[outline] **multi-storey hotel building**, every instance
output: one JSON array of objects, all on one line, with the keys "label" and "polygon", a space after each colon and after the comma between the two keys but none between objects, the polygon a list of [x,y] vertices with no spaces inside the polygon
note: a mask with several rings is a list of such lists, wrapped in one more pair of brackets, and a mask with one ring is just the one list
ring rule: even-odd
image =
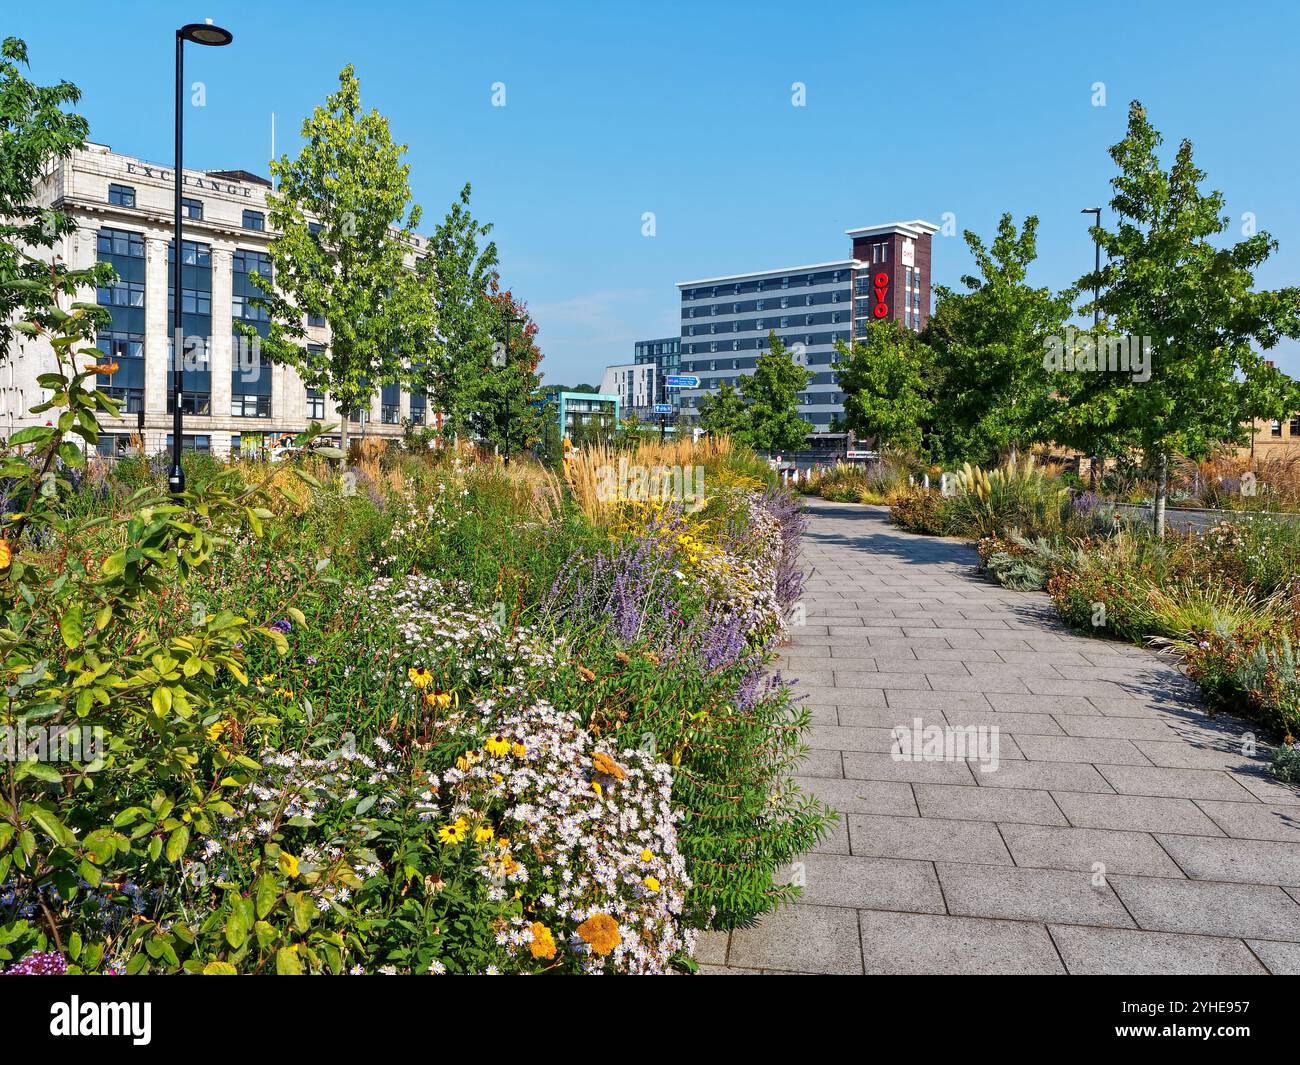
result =
[{"label": "multi-storey hotel building", "polygon": [[681,282],[681,373],[700,377],[700,388],[682,391],[683,410],[694,411],[703,397],[724,384],[738,385],[768,347],[769,333],[773,331],[812,376],[800,397],[799,414],[820,432],[829,429],[832,419],[843,414],[843,396],[836,382],[836,342],[864,336],[869,321],[888,318],[919,332],[929,319],[933,223],[916,220],[847,230],[851,243],[851,256],[837,261]]},{"label": "multi-storey hotel building", "polygon": [[[252,272],[270,276],[266,199],[271,183],[245,171],[187,171],[183,174],[182,327],[186,342],[183,401],[185,448],[222,453],[253,450],[283,434],[300,432],[312,421],[337,423],[339,415],[329,396],[305,388],[293,369],[268,363],[234,327],[245,322],[265,336],[268,326],[264,312],[253,306]],[[75,220],[76,228],[52,252],[73,270],[99,261],[112,263],[118,279],[94,294],[111,315],[111,325],[99,333],[96,344],[119,367],[111,378],[101,376],[98,385],[122,401],[120,419],[103,418],[102,451],[123,451],[142,425],[145,451],[156,452],[171,445],[171,366],[174,179],[172,169],[90,145],[53,165],[38,189],[37,204],[58,210]],[[21,337],[0,373],[0,434],[39,422],[27,409],[44,399],[36,377],[54,367],[48,343]],[[351,414],[355,432],[399,436],[403,420],[426,421],[425,397],[408,395],[395,385],[384,385],[375,392],[369,410]],[[327,346],[330,338],[323,319],[304,322],[311,342]],[[414,239],[410,262],[425,249],[423,238]]]}]

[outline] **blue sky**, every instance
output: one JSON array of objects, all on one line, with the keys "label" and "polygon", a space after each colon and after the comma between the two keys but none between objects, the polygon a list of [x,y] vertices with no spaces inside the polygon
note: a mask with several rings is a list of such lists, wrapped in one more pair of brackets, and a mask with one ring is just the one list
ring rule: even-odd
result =
[{"label": "blue sky", "polygon": [[[64,1],[10,7],[2,31],[28,40],[38,81],[68,78],[80,86],[93,137],[120,151],[167,163],[172,159],[172,34],[178,22],[211,18],[236,34],[231,48],[188,50],[187,74],[207,85],[207,106],[187,115],[187,166],[268,171],[271,111],[277,114],[277,151],[295,151],[300,120],[335,87],[338,69],[351,61],[361,77],[363,102],[389,115],[395,138],[408,144],[414,192],[429,231],[467,180],[474,185],[474,213],[495,224],[505,281],[535,314],[548,381],[597,380],[605,363],[631,360],[633,341],[678,332],[678,280],[845,258],[849,226],[954,214],[957,227],[989,235],[1004,210],[1040,217],[1039,283],[1063,287],[1091,266],[1092,248],[1080,208],[1108,202],[1113,166],[1105,149],[1122,136],[1129,100],[1142,100],[1170,150],[1190,137],[1211,186],[1224,191],[1235,234],[1246,211],[1282,245],[1257,278],[1266,287],[1300,283],[1300,143],[1298,132],[1300,6],[1288,3],[911,3],[846,5],[774,3],[462,3],[340,0],[116,4]],[[953,285],[971,266],[963,241],[936,237],[934,281]],[[1273,356],[1291,373],[1300,375],[1300,345],[1291,343]],[[791,106],[793,82],[806,84],[806,107]],[[491,106],[494,82],[506,84],[506,107]],[[642,236],[643,213],[655,213],[655,236]],[[1106,106],[1093,106],[1095,82],[1105,85]]]}]

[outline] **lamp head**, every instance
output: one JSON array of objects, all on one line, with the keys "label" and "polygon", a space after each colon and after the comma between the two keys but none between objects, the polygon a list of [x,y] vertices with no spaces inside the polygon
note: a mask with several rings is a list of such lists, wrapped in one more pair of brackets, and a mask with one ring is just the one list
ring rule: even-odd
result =
[{"label": "lamp head", "polygon": [[233,39],[233,34],[229,31],[214,25],[210,19],[202,23],[188,24],[180,28],[177,32],[177,36],[192,43],[209,46],[222,46],[230,44]]}]

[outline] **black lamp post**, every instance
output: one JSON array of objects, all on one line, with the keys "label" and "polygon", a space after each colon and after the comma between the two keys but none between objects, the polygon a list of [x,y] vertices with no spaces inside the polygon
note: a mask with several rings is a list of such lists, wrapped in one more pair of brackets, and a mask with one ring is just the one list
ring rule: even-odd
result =
[{"label": "black lamp post", "polygon": [[[525,322],[526,317],[512,315],[506,317],[505,321],[506,331],[506,338],[503,368],[509,368],[509,351],[512,334],[513,326]],[[508,466],[510,462],[510,419],[509,396],[508,391],[503,394],[505,406],[505,418],[504,435],[505,439],[504,458],[504,465]]]},{"label": "black lamp post", "polygon": [[183,429],[183,384],[184,332],[182,318],[182,287],[183,265],[182,230],[183,136],[183,46],[186,41],[205,46],[223,46],[232,42],[234,36],[229,32],[208,22],[185,25],[176,31],[175,73],[176,77],[175,126],[173,291],[173,343],[172,348],[173,390],[173,462],[168,484],[173,496],[184,492],[185,485],[182,465]]}]

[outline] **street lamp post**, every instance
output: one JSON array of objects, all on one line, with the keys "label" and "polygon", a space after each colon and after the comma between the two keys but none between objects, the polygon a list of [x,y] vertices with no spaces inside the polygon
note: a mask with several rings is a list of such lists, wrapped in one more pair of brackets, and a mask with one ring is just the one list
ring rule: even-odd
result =
[{"label": "street lamp post", "polygon": [[[1094,234],[1094,251],[1095,255],[1094,274],[1094,345],[1097,340],[1096,336],[1099,323],[1099,294],[1100,250],[1099,239]],[[1095,452],[1090,459],[1090,488],[1094,490],[1097,486],[1097,461],[1100,456]],[[1082,214],[1093,214],[1095,218],[1094,228],[1100,228],[1101,207],[1081,209]]]},{"label": "street lamp post", "polygon": [[176,31],[175,76],[176,97],[175,102],[174,229],[173,266],[173,341],[172,350],[173,432],[172,467],[168,482],[171,493],[178,496],[184,492],[185,482],[181,456],[183,447],[183,385],[184,335],[182,320],[182,288],[183,266],[182,229],[183,140],[183,46],[186,41],[205,46],[223,46],[232,42],[233,36],[230,32],[214,25],[210,19],[203,23],[185,25]]}]

